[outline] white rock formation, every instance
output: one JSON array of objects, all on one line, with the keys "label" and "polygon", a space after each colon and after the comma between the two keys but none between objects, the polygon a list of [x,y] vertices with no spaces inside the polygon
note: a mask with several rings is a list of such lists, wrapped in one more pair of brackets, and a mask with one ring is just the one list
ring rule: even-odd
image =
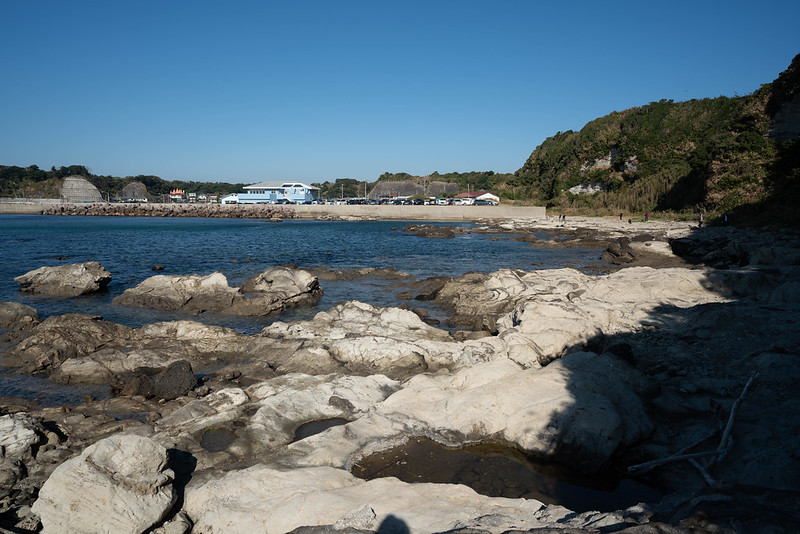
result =
[{"label": "white rock formation", "polygon": [[162,520],[175,503],[177,496],[172,485],[174,474],[167,466],[167,450],[149,438],[131,435],[118,434],[98,442],[84,450],[82,454],[61,464],[44,484],[31,510],[41,518],[44,534],[68,533],[77,534],[141,534]]},{"label": "white rock formation", "polygon": [[[133,288],[129,288],[121,295],[115,298],[113,302],[120,305],[172,310],[181,310],[193,313],[209,310],[237,315],[256,316],[264,316],[281,311],[285,308],[315,301],[321,296],[321,291],[316,277],[305,271],[291,269],[284,267],[274,267],[247,282],[243,288],[230,287],[226,277],[219,271],[208,275],[158,275],[148,278]],[[252,294],[246,297],[245,292]]]},{"label": "white rock formation", "polygon": [[106,287],[111,282],[112,276],[99,262],[87,262],[79,264],[47,267],[41,267],[13,279],[21,286],[21,291],[64,297],[73,297],[98,291]]}]

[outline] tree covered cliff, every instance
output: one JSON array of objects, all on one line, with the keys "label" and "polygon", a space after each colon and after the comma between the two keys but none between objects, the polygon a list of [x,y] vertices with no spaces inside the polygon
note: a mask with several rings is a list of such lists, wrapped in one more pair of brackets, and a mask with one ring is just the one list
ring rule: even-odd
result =
[{"label": "tree covered cliff", "polygon": [[791,218],[800,198],[798,194],[800,142],[800,58],[799,54],[777,80],[746,96],[712,98],[682,102],[665,100],[611,114],[589,122],[578,132],[559,132],[536,148],[525,163],[502,188],[516,188],[517,194],[552,207],[634,212],[660,210],[726,212],[751,217],[768,209],[772,217]]}]

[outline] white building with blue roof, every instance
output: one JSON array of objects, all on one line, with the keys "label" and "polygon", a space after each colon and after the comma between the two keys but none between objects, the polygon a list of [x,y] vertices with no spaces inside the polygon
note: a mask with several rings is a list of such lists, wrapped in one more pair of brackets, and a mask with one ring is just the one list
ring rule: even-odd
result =
[{"label": "white building with blue roof", "polygon": [[299,182],[290,182],[278,183],[262,182],[243,187],[246,192],[224,196],[221,200],[222,204],[300,204],[313,202],[318,200],[319,188]]}]

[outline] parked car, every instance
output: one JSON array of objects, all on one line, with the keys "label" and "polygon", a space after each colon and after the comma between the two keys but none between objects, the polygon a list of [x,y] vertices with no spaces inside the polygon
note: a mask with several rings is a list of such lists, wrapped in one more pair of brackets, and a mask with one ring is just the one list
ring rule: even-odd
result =
[{"label": "parked car", "polygon": [[497,203],[491,200],[485,199],[476,199],[473,204],[474,205],[493,205],[491,206],[497,205]]}]

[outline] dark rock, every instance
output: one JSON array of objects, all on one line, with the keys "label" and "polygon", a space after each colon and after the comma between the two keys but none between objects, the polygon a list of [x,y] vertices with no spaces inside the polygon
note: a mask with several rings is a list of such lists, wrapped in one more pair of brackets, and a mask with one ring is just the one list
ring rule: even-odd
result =
[{"label": "dark rock", "polygon": [[411,310],[415,314],[422,319],[429,317],[429,312],[423,308],[415,308]]},{"label": "dark rock", "polygon": [[164,270],[164,265],[160,264],[155,264],[151,269],[151,270],[156,271],[160,271]]},{"label": "dark rock", "polygon": [[190,363],[185,360],[180,360],[172,363],[163,371],[154,377],[152,381],[153,385],[153,395],[159,398],[167,400],[172,400],[178,397],[185,395],[194,388],[197,382]]},{"label": "dark rock", "polygon": [[402,228],[403,231],[415,234],[420,237],[437,238],[453,238],[457,233],[459,234],[464,233],[463,229],[456,227],[425,225],[420,225],[412,224]]},{"label": "dark rock", "polygon": [[629,263],[635,260],[635,255],[629,244],[629,240],[625,239],[621,239],[617,241],[610,243],[607,249],[602,253],[602,259],[616,265],[619,265]]}]

